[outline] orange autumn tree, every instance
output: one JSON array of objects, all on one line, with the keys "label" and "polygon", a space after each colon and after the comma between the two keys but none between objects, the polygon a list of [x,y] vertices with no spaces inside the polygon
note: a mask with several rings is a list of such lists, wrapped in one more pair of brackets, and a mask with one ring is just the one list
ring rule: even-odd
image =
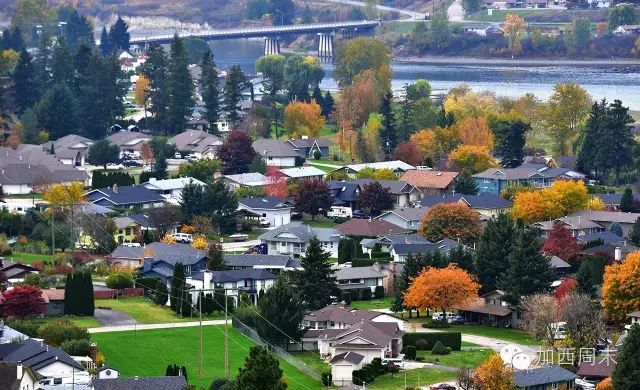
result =
[{"label": "orange autumn tree", "polygon": [[532,223],[547,220],[555,219],[572,213],[581,210],[587,209],[591,200],[586,187],[582,181],[564,180],[556,180],[551,187],[538,190],[534,189],[516,194],[511,212],[514,217],[523,220],[528,223]]},{"label": "orange autumn tree", "polygon": [[613,390],[612,379],[611,377],[608,377],[606,378],[597,384],[596,389],[597,390]]},{"label": "orange autumn tree", "polygon": [[492,352],[487,359],[474,370],[472,378],[474,387],[480,390],[511,390],[516,389],[514,377],[513,369],[505,365],[498,353]]},{"label": "orange autumn tree", "polygon": [[321,114],[321,107],[314,101],[310,103],[300,102],[292,102],[287,105],[284,111],[284,126],[292,138],[299,138],[304,135],[311,137],[317,137],[324,126],[324,118]]},{"label": "orange autumn tree", "polygon": [[444,203],[442,204],[437,204],[429,209],[424,215],[418,230],[419,234],[425,237],[432,242],[436,242],[446,238],[459,241],[470,244],[478,241],[482,233],[482,228],[480,224],[480,217],[478,213],[463,203]]},{"label": "orange autumn tree", "polygon": [[436,136],[434,131],[430,129],[423,129],[411,135],[410,141],[418,150],[422,155],[423,159],[428,158],[434,160],[436,156],[437,145]]},{"label": "orange autumn tree", "polygon": [[135,84],[135,101],[137,106],[141,107],[145,106],[145,104],[149,94],[150,82],[144,75],[140,75]]},{"label": "orange autumn tree", "polygon": [[486,147],[488,150],[492,150],[494,146],[494,138],[490,128],[486,117],[476,117],[470,116],[465,118],[461,121],[454,125],[462,143],[468,145],[473,145]]},{"label": "orange autumn tree", "polygon": [[479,173],[498,165],[487,147],[475,145],[466,145],[462,144],[455,149],[449,154],[449,165],[453,168],[459,171],[470,175]]},{"label": "orange autumn tree", "polygon": [[474,277],[464,270],[454,265],[450,264],[447,268],[440,268],[428,267],[422,270],[416,277],[412,279],[410,286],[404,294],[404,303],[405,307],[414,307],[420,309],[439,309],[445,312],[453,308],[457,308],[468,304],[477,298],[480,286]]},{"label": "orange autumn tree", "polygon": [[277,198],[283,199],[287,198],[288,194],[286,177],[281,173],[276,166],[268,166],[266,171],[266,175],[269,180],[265,186],[265,193],[270,196],[279,197]]},{"label": "orange autumn tree", "polygon": [[621,323],[625,321],[627,314],[640,309],[640,251],[629,253],[622,263],[615,263],[606,267],[603,280],[602,290],[602,294],[605,313],[607,317],[616,322]]}]

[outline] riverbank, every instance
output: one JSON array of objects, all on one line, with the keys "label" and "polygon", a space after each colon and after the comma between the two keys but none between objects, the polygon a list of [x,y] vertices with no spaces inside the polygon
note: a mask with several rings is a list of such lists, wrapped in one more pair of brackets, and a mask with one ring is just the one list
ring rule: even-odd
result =
[{"label": "riverbank", "polygon": [[498,65],[521,66],[592,66],[596,67],[607,66],[636,66],[640,67],[640,59],[587,59],[583,60],[571,59],[553,59],[541,58],[537,59],[521,58],[510,59],[506,58],[487,58],[467,57],[433,56],[415,57],[395,57],[394,62],[406,64],[445,64],[468,65]]}]

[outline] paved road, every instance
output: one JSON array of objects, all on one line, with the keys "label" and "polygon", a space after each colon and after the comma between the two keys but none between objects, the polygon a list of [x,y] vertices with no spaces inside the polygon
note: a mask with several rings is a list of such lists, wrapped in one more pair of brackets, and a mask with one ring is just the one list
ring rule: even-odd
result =
[{"label": "paved road", "polygon": [[464,18],[464,11],[463,9],[461,0],[455,0],[450,6],[447,10],[447,13],[449,21],[462,21]]},{"label": "paved road", "polygon": [[[402,19],[399,21],[409,21],[415,19],[425,19],[426,14],[424,13],[410,10],[402,9],[381,5],[375,5],[378,10],[390,12],[396,12],[402,15],[410,17],[407,19]],[[366,3],[362,1],[348,0],[325,0],[325,1],[339,4],[356,6],[365,7]]]},{"label": "paved road", "polygon": [[121,326],[129,326],[137,324],[137,321],[127,314],[126,313],[114,310],[100,309],[95,309],[94,314],[95,319],[104,327]]},{"label": "paved road", "polygon": [[[189,322],[171,323],[149,324],[134,324],[114,326],[104,326],[97,328],[89,328],[88,333],[97,333],[116,332],[138,330],[161,329],[166,329],[188,327],[194,327],[199,326],[199,321],[191,321]],[[201,323],[206,326],[217,325],[225,325],[225,320],[208,320]]]}]

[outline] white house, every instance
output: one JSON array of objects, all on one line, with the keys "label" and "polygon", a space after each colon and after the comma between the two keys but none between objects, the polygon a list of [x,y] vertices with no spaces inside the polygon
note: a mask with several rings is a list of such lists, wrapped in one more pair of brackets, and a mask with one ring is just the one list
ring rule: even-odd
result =
[{"label": "white house", "polygon": [[369,288],[373,294],[377,286],[384,286],[385,279],[387,278],[387,274],[377,262],[376,264],[364,267],[344,267],[336,271],[335,275],[341,290],[347,290],[363,288]]},{"label": "white house", "polygon": [[323,329],[345,329],[362,322],[392,322],[398,325],[399,329],[404,329],[405,321],[386,313],[375,311],[362,310],[354,309],[344,305],[340,305],[332,304],[322,309],[308,313],[304,316],[302,325],[308,329],[322,330]]},{"label": "white house", "polygon": [[407,230],[417,230],[422,219],[428,208],[424,207],[400,207],[383,213],[374,219],[380,219],[388,222]]},{"label": "white house", "polygon": [[31,368],[26,368],[20,363],[12,363],[0,362],[0,383],[3,389],[12,390],[35,390],[40,388],[37,374]]},{"label": "white house", "polygon": [[[194,286],[195,290],[202,289],[225,288],[227,296],[232,298],[236,307],[239,302],[241,293],[247,294],[249,301],[253,304],[257,304],[258,296],[261,291],[265,292],[274,284],[276,276],[270,272],[263,269],[240,269],[238,270],[214,271],[205,270],[194,274],[190,277],[185,278],[187,283]],[[192,295],[192,301],[197,303],[197,295]]]},{"label": "white house", "polygon": [[85,161],[88,155],[88,150],[94,142],[87,138],[74,134],[70,134],[53,141],[49,141],[43,144],[42,145],[44,151],[50,153],[53,145],[54,156],[61,162],[66,165],[81,166],[85,166]]},{"label": "white house", "polygon": [[141,184],[146,188],[151,190],[161,195],[170,202],[176,204],[181,200],[181,194],[184,187],[192,182],[201,186],[204,187],[205,183],[190,177],[186,177],[182,178],[159,180],[151,177],[147,183]]},{"label": "white house", "polygon": [[640,25],[621,25],[617,27],[617,28],[613,30],[613,34],[616,35],[625,35],[640,34]]},{"label": "white house", "polygon": [[284,141],[280,141],[275,139],[259,139],[253,142],[252,146],[258,155],[260,155],[268,166],[289,167],[295,167],[296,157],[300,157],[298,153],[291,144]]},{"label": "white house", "polygon": [[339,386],[352,383],[352,374],[354,370],[358,370],[362,368],[365,357],[355,352],[349,351],[334,356],[331,360],[331,366],[332,380],[335,385]]},{"label": "white house", "polygon": [[470,23],[463,25],[464,33],[470,34],[474,34],[480,36],[486,36],[491,34],[500,33],[500,29],[493,25],[488,23]]},{"label": "white house", "polygon": [[218,136],[199,130],[188,130],[176,135],[169,140],[168,143],[174,145],[179,152],[188,153],[199,159],[206,158],[210,159],[215,158],[217,148],[222,145],[222,141]]},{"label": "white house", "polygon": [[223,175],[222,180],[226,183],[228,187],[234,190],[241,187],[252,188],[262,187],[270,183],[269,178],[262,174],[257,172],[248,173],[228,175]]},{"label": "white house", "polygon": [[296,167],[292,168],[280,169],[280,173],[284,175],[287,179],[291,180],[308,179],[315,179],[322,180],[325,174],[325,172],[315,167],[311,166],[303,166],[301,167]]},{"label": "white house", "polygon": [[311,239],[315,237],[320,241],[322,248],[325,252],[329,252],[331,257],[337,257],[338,253],[338,245],[341,235],[337,230],[330,228],[317,228],[302,224],[299,222],[292,222],[264,233],[259,238],[261,242],[267,244],[267,252],[269,255],[274,254],[280,254],[289,255],[293,257],[298,257],[305,252],[307,246]]},{"label": "white house", "polygon": [[389,161],[357,164],[353,164],[342,167],[335,171],[343,171],[351,177],[355,177],[356,174],[363,169],[368,168],[379,170],[382,169],[389,169],[393,171],[396,175],[401,176],[408,171],[415,170],[416,167],[404,162],[400,160],[395,160]]},{"label": "white house", "polygon": [[290,223],[291,219],[291,214],[294,207],[290,202],[273,196],[264,196],[266,197],[244,198],[238,199],[238,210],[247,210],[265,219],[273,227],[278,227]]}]

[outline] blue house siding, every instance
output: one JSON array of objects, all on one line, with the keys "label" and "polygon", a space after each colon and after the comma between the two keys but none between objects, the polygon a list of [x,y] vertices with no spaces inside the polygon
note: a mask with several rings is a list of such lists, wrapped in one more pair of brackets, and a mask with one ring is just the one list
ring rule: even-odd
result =
[{"label": "blue house siding", "polygon": [[480,192],[486,192],[499,195],[504,188],[512,186],[524,185],[528,184],[536,188],[546,188],[551,186],[554,180],[550,178],[533,177],[528,179],[510,180],[506,180],[482,178],[475,177],[475,181]]}]

